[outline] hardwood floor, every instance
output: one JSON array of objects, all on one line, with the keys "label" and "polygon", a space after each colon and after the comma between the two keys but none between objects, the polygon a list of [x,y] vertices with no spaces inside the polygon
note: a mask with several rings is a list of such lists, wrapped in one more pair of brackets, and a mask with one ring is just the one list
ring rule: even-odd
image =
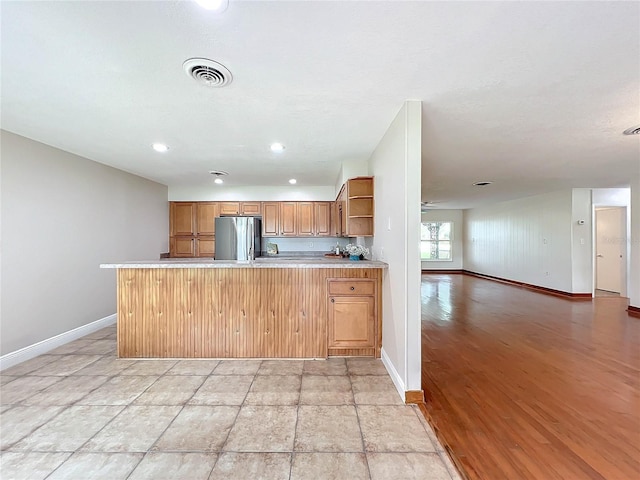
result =
[{"label": "hardwood floor", "polygon": [[625,298],[605,297],[579,302],[533,292],[525,289],[465,275],[426,274],[422,276],[422,385],[427,398],[426,413],[440,438],[465,476],[470,479],[494,480],[505,479],[513,480],[592,479],[623,480],[640,479],[640,320],[627,315]]}]

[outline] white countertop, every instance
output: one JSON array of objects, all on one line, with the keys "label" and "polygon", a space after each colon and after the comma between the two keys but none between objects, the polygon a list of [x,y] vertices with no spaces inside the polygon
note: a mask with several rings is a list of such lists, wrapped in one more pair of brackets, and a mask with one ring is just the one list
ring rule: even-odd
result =
[{"label": "white countertop", "polygon": [[167,259],[152,261],[142,261],[118,263],[101,264],[100,268],[111,269],[124,268],[130,269],[143,268],[366,268],[379,268],[384,269],[388,268],[388,264],[384,262],[367,260],[357,261],[327,257],[314,256],[316,257],[285,258],[271,257],[259,257],[254,261],[244,261],[218,260],[206,258]]}]

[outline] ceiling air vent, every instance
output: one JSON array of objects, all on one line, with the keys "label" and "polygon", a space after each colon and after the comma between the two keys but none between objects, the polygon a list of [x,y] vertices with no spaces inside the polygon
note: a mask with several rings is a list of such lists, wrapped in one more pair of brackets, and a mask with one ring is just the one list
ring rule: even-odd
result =
[{"label": "ceiling air vent", "polygon": [[231,72],[221,64],[212,60],[201,58],[192,58],[187,60],[183,64],[183,68],[186,74],[201,84],[211,87],[222,87],[228,85],[233,79]]},{"label": "ceiling air vent", "polygon": [[625,135],[640,135],[640,125],[638,125],[627,129],[622,133]]}]

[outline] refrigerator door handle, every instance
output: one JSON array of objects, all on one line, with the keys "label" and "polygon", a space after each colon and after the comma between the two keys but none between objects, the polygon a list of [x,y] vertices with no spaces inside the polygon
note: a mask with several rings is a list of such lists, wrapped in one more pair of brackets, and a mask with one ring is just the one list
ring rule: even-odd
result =
[{"label": "refrigerator door handle", "polygon": [[248,240],[247,238],[248,244],[248,260],[253,260],[255,259],[254,254],[254,245],[253,230],[254,228],[253,221],[248,221]]}]

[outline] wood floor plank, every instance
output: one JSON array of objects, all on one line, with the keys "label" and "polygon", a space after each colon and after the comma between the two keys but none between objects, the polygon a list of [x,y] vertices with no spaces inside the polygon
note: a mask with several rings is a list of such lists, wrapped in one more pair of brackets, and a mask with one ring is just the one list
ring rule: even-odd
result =
[{"label": "wood floor plank", "polygon": [[640,321],[626,313],[626,298],[601,297],[589,302],[576,302],[489,280],[464,275],[424,274],[422,280],[422,386],[425,392],[427,418],[467,479],[622,480],[640,478]]}]

